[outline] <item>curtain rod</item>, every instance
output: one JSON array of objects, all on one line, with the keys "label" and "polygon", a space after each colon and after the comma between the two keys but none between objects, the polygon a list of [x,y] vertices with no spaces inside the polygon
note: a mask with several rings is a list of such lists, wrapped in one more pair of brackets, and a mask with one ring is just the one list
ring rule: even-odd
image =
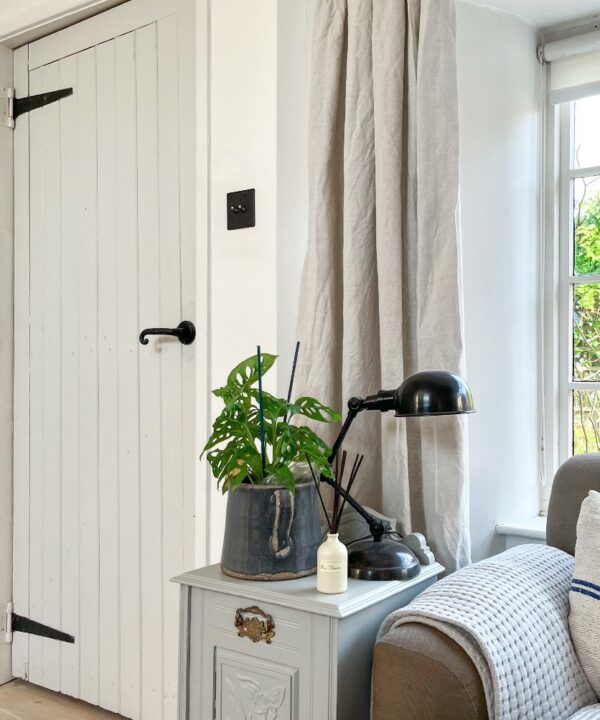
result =
[{"label": "curtain rod", "polygon": [[581,54],[592,52],[600,50],[600,30],[594,30],[594,31],[546,43],[538,48],[538,55],[540,59],[546,62],[550,62]]}]

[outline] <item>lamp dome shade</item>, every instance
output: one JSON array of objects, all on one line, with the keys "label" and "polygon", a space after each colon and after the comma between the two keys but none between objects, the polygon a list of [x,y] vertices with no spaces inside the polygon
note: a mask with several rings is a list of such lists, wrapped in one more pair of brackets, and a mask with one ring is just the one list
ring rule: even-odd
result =
[{"label": "lamp dome shade", "polygon": [[472,395],[465,381],[460,377],[448,371],[424,371],[415,373],[409,376],[396,391],[394,401],[394,408],[397,417],[430,416],[472,413],[475,411]]}]

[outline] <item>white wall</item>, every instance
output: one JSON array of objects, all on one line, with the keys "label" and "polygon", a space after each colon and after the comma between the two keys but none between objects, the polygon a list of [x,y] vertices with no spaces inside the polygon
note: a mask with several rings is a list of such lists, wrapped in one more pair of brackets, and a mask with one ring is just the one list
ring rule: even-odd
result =
[{"label": "white wall", "polygon": [[467,377],[474,394],[478,412],[469,418],[472,545],[475,560],[502,549],[504,542],[495,536],[495,523],[522,520],[539,511],[537,484],[538,463],[537,368],[537,273],[539,160],[539,69],[536,59],[536,34],[533,28],[514,16],[461,2],[457,3],[460,137],[461,208]]},{"label": "white wall", "polygon": [[[210,14],[210,158],[211,332],[211,375],[213,387],[224,384],[228,373],[238,361],[256,352],[257,343],[267,352],[277,352],[277,242],[276,211],[277,187],[277,0],[262,0],[258,3],[250,3],[245,0],[212,0]],[[247,229],[227,231],[226,193],[249,188],[256,189],[256,227]],[[219,560],[224,527],[225,500],[216,489],[214,481],[209,479],[213,485],[210,489],[210,560]],[[266,385],[274,391],[278,374],[275,368],[268,375]],[[214,412],[220,412],[220,405],[215,403]]]},{"label": "white wall", "polygon": [[[457,3],[458,37],[459,108],[461,131],[461,194],[467,378],[474,392],[478,413],[469,418],[471,497],[471,528],[474,560],[503,549],[503,540],[495,536],[496,523],[522,520],[538,512],[537,469],[537,318],[538,98],[538,69],[535,52],[535,30],[514,16],[461,2]],[[279,83],[279,126],[288,133],[286,143],[279,145],[278,181],[280,189],[278,208],[278,348],[283,355],[281,368],[293,351],[293,327],[296,315],[302,259],[306,245],[306,196],[301,191],[298,209],[289,202],[291,187],[301,190],[306,187],[306,172],[299,155],[306,149],[308,93],[299,63],[300,45],[296,28],[296,45],[280,43],[278,61],[280,78],[295,76],[297,90],[290,107],[290,88]],[[300,23],[298,6],[280,4],[279,20],[280,34],[287,33],[289,22]],[[292,136],[296,143],[291,166],[286,164]],[[279,392],[286,392],[287,372],[279,380]],[[300,61],[308,67],[306,52]]]},{"label": "white wall", "polygon": [[[296,339],[295,333],[300,277],[307,241],[308,186],[306,165],[308,134],[308,69],[305,4],[297,0],[263,0],[259,3],[249,3],[245,0],[213,0],[211,7],[210,127],[211,137],[211,325],[211,373],[214,385],[222,383],[233,364],[255,351],[258,342],[264,350],[281,355],[266,384],[269,389],[286,396]],[[256,187],[256,228],[227,232],[225,212],[227,191]],[[218,561],[224,527],[224,499],[211,489],[210,559]]]},{"label": "white wall", "polygon": [[277,111],[277,319],[278,377],[278,394],[287,396],[296,340],[296,325],[300,276],[307,244],[308,192],[308,91],[309,69],[306,9],[308,5],[298,0],[279,0],[278,5]]}]

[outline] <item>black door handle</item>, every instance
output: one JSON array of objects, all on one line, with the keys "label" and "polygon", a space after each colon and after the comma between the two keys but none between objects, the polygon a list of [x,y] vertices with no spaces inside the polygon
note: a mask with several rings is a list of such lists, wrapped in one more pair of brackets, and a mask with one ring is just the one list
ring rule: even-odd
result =
[{"label": "black door handle", "polygon": [[177,337],[182,344],[187,345],[193,343],[196,335],[195,325],[190,321],[182,321],[177,328],[147,328],[141,332],[139,338],[141,344],[146,345],[150,342],[147,337],[149,335],[164,335]]}]

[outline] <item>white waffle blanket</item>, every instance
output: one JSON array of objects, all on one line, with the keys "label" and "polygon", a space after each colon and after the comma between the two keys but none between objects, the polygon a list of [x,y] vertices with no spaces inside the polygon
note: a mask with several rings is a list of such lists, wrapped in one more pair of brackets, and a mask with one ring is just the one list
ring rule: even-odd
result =
[{"label": "white waffle blanket", "polygon": [[522,545],[461,570],[433,585],[406,607],[388,616],[380,631],[380,638],[399,624],[418,622],[433,626],[452,638],[470,655],[480,673],[487,700],[489,717],[495,720],[568,720],[585,707],[587,714],[576,714],[577,720],[600,720],[600,706],[592,707],[598,700],[584,674],[571,642],[568,625],[569,595],[574,560],[569,554],[544,545]]},{"label": "white waffle blanket", "polygon": [[580,711],[572,716],[570,720],[600,720],[600,704],[596,704],[585,708]]}]

